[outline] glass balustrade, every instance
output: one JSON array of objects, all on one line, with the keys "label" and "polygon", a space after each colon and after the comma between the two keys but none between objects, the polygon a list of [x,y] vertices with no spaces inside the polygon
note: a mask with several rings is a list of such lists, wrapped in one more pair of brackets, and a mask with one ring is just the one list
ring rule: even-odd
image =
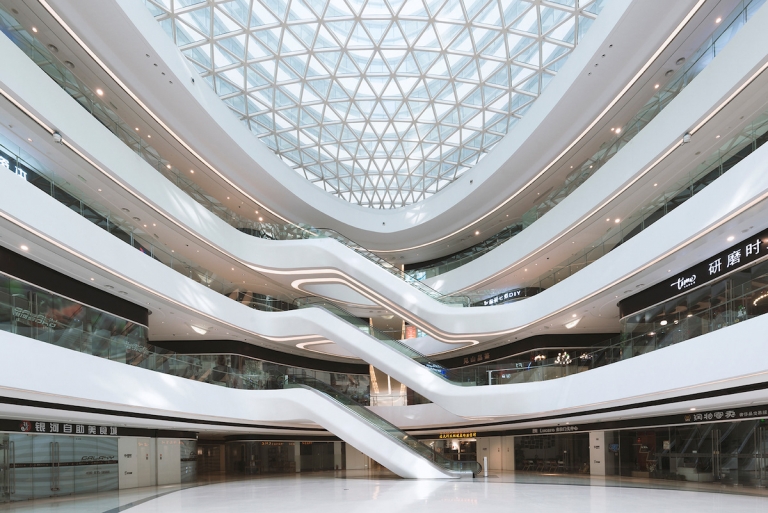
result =
[{"label": "glass balustrade", "polygon": [[[406,272],[333,230],[300,225],[265,223],[236,213],[208,194],[165,159],[116,114],[107,101],[96,94],[46,47],[30,34],[7,12],[0,10],[0,20],[8,36],[42,69],[89,112],[155,169],[160,172],[202,205],[242,232],[263,238],[285,240],[318,237],[332,238],[394,275],[402,279],[430,297],[445,304],[467,307],[473,305],[469,297],[443,295],[420,282],[428,275],[422,272]],[[550,194],[545,201],[522,216],[521,220],[477,246],[469,249],[471,259],[462,257],[450,264],[453,269],[496,247],[528,226],[579,186],[647,124],[705,67],[765,0],[742,0],[725,21],[670,83],[652,99],[622,131],[579,169],[571,174],[562,188]],[[249,205],[257,210],[259,205]],[[208,279],[203,272],[203,281]],[[441,273],[450,269],[442,268]]]},{"label": "glass balustrade", "polygon": [[616,132],[612,139],[603,144],[598,151],[567,176],[563,185],[548,193],[545,198],[508,225],[502,230],[484,241],[451,255],[423,264],[414,264],[407,266],[406,273],[419,280],[423,280],[442,274],[466,264],[489,252],[515,236],[528,227],[572,193],[625,146],[681,93],[692,81],[723,49],[760,7],[764,4],[766,0],[742,0],[692,56],[670,79],[640,110],[633,118]]},{"label": "glass balustrade", "polygon": [[606,220],[611,226],[603,236],[572,256],[566,261],[528,282],[523,286],[546,289],[560,282],[584,268],[646,229],[700,192],[768,141],[768,112],[762,114],[735,136],[726,141],[711,155],[687,175],[678,180],[674,187],[658,197],[653,201],[638,208],[618,224]]}]

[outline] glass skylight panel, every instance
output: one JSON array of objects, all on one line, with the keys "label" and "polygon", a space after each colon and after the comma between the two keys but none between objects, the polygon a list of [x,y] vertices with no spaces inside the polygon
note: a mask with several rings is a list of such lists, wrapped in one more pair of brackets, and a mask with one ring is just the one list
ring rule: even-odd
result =
[{"label": "glass skylight panel", "polygon": [[289,165],[315,185],[350,202],[372,208],[396,208],[425,199],[456,180],[489,152],[524,114],[564,63],[602,8],[602,0],[144,0],[147,7],[201,75],[248,128]]}]

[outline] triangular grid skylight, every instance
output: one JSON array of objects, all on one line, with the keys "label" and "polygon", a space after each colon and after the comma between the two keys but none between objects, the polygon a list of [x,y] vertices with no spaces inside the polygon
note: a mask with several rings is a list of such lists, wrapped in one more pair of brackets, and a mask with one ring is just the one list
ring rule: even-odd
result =
[{"label": "triangular grid skylight", "polygon": [[395,208],[423,200],[454,181],[483,157],[523,115],[560,68],[602,8],[602,0],[144,0],[148,8],[200,73],[247,126],[289,165],[317,186],[350,202],[373,208]]}]

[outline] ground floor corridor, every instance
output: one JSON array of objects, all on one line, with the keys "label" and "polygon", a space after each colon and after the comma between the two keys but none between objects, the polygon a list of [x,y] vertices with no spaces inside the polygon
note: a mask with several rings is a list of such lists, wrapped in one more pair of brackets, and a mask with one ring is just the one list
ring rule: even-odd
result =
[{"label": "ground floor corridor", "polygon": [[239,511],[280,511],[284,513],[346,511],[443,513],[479,511],[509,511],[521,508],[539,513],[571,512],[576,513],[646,513],[650,511],[665,511],[705,513],[727,510],[737,512],[764,512],[768,504],[768,492],[763,489],[742,489],[693,483],[670,483],[661,489],[658,482],[639,479],[591,478],[587,476],[545,475],[493,472],[473,480],[440,481],[400,479],[391,474],[349,471],[274,476],[231,480],[214,478],[189,484],[20,502],[0,506],[0,512],[35,513],[115,513],[126,511],[133,513],[185,513]]}]

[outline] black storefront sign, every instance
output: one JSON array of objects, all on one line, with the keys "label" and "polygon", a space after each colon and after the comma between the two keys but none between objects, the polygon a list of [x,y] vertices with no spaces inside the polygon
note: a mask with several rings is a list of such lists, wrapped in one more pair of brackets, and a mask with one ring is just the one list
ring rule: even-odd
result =
[{"label": "black storefront sign", "polygon": [[105,426],[89,424],[52,422],[48,421],[22,420],[0,420],[0,431],[7,432],[17,432],[33,434],[55,434],[85,436],[120,436],[121,434],[116,426]]},{"label": "black storefront sign", "polygon": [[518,300],[524,298],[530,297],[541,292],[544,289],[533,287],[529,287],[527,288],[513,289],[497,295],[472,304],[473,307],[482,306],[492,306],[497,304],[501,304]]},{"label": "black storefront sign", "polygon": [[619,302],[620,316],[624,317],[676,296],[684,292],[715,280],[731,272],[748,266],[764,257],[768,256],[768,229],[742,241],[671,278]]},{"label": "black storefront sign", "polygon": [[694,411],[683,416],[683,422],[688,423],[705,423],[710,422],[758,419],[768,417],[768,406],[761,406],[757,407],[751,407],[727,409],[722,409],[698,412]]}]

